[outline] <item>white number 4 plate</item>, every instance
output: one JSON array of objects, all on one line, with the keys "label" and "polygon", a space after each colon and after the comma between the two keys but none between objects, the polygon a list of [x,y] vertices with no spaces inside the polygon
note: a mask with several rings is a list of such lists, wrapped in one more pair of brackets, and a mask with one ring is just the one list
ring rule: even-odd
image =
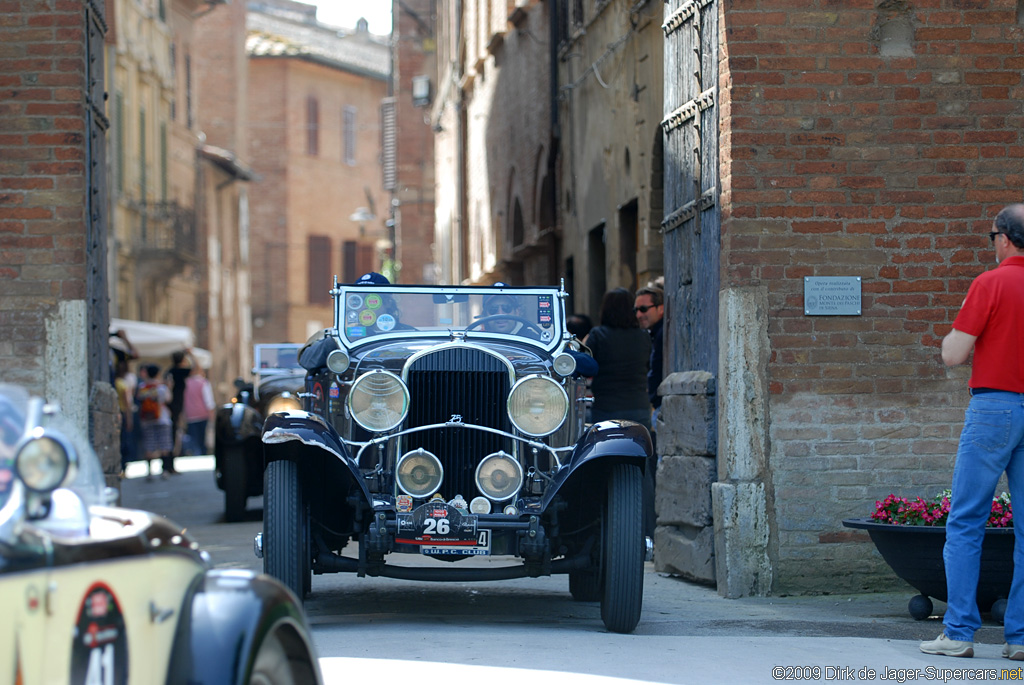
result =
[{"label": "white number 4 plate", "polygon": [[477,531],[477,536],[476,545],[462,545],[454,546],[452,545],[440,546],[422,545],[420,549],[422,554],[433,555],[490,555],[491,551],[491,531],[488,529],[482,529]]}]

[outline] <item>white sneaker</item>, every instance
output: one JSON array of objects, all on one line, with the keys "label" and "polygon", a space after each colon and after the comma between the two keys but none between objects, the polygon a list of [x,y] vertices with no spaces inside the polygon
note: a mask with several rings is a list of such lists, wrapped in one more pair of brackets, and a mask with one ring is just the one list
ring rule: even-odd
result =
[{"label": "white sneaker", "polygon": [[1024,661],[1024,645],[1010,644],[1003,644],[1002,657],[1018,661]]},{"label": "white sneaker", "polygon": [[[934,640],[920,643],[919,647],[922,652],[929,654],[942,655],[954,657],[974,657],[973,642],[967,641],[958,641],[950,639],[943,632]],[[1020,658],[1024,660],[1024,653],[1022,653]]]}]

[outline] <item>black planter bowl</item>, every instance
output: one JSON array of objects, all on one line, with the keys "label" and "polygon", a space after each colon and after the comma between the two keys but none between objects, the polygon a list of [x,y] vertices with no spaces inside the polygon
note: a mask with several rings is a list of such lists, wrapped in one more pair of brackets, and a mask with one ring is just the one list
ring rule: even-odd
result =
[{"label": "black planter bowl", "polygon": [[[926,618],[932,614],[932,598],[946,602],[947,592],[943,556],[945,526],[917,526],[880,523],[869,518],[854,518],[841,521],[845,527],[866,530],[882,557],[897,575],[921,593],[910,600],[908,610],[912,617],[918,620]],[[1014,532],[1012,527],[1004,528],[987,528],[982,547],[982,556],[977,598],[979,609],[983,612],[990,612],[994,621],[1002,622],[1013,573]]]}]

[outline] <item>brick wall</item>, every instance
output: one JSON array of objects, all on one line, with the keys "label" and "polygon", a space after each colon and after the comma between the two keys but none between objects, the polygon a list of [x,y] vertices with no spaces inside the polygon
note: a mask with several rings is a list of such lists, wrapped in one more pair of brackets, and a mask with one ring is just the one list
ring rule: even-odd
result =
[{"label": "brick wall", "polygon": [[429,282],[434,273],[434,148],[429,105],[417,107],[412,102],[412,78],[424,74],[431,77],[432,97],[437,97],[438,81],[436,70],[434,19],[431,12],[432,0],[411,1],[403,3],[394,3],[395,28],[393,65],[397,114],[396,150],[397,158],[397,187],[393,196],[400,201],[396,223],[397,239],[395,257],[401,263],[400,282],[412,284]]},{"label": "brick wall", "polygon": [[[947,332],[972,278],[995,263],[986,233],[1000,207],[1022,200],[1024,144],[1024,36],[1013,0],[966,4],[947,0],[921,5],[886,4],[886,13],[867,1],[850,8],[820,3],[752,0],[722,4],[720,84],[721,122],[722,290],[756,289],[767,297],[767,308],[751,323],[766,326],[769,343],[766,481],[775,590],[835,590],[877,586],[893,579],[864,537],[840,526],[841,518],[870,515],[875,500],[891,492],[929,497],[948,485],[966,399],[967,369],[945,370],[938,357],[938,343]],[[804,316],[802,279],[806,276],[861,276],[863,309],[861,316]]]},{"label": "brick wall", "polygon": [[40,393],[45,390],[44,366],[47,341],[46,322],[55,315],[60,299],[84,300],[86,295],[84,206],[86,197],[84,148],[86,125],[82,86],[85,80],[83,16],[81,2],[6,2],[0,4],[0,102],[0,231],[0,380],[23,384]]},{"label": "brick wall", "polygon": [[285,84],[287,65],[284,60],[250,59],[248,65],[250,85],[247,102],[251,135],[248,146],[256,179],[250,186],[250,249],[251,295],[253,323],[253,342],[281,342],[287,334],[287,307],[283,288],[276,287],[287,277],[287,264],[285,260],[287,241],[286,227],[287,191],[288,129],[283,124],[286,115]]},{"label": "brick wall", "polygon": [[[102,7],[69,0],[0,2],[0,255],[0,382],[23,385],[32,393],[60,403],[71,423],[97,445],[108,477],[117,472],[116,399],[105,372],[107,308],[105,299],[106,279],[102,268],[106,237],[104,218],[95,219],[91,235],[87,218],[89,162],[94,163],[93,173],[103,173],[102,152],[88,156],[86,18],[92,14],[102,17]],[[102,54],[102,20],[92,25],[93,48]],[[101,58],[94,66],[94,95],[102,91]],[[102,216],[106,198],[99,194],[93,206]]]}]

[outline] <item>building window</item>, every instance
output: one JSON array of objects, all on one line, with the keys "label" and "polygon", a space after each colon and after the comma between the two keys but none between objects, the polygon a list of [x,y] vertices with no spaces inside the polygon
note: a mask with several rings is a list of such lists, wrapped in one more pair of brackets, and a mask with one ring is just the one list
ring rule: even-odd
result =
[{"label": "building window", "polygon": [[188,129],[193,129],[193,114],[192,80],[191,59],[190,55],[186,55],[184,59],[185,73],[186,103],[186,125]]},{"label": "building window", "polygon": [[352,106],[345,106],[343,113],[343,158],[346,164],[353,166],[356,164],[356,156],[355,152],[356,140],[356,108]]},{"label": "building window", "polygon": [[168,146],[167,127],[166,123],[161,123],[160,128],[160,190],[161,201],[166,202],[168,194]]},{"label": "building window", "polygon": [[177,66],[176,61],[177,55],[176,44],[172,42],[169,48],[169,57],[172,85],[172,94],[170,102],[170,118],[173,122],[177,120],[176,104],[178,83],[176,79],[177,75]]},{"label": "building window", "polygon": [[142,107],[139,112],[139,196],[142,203],[145,204],[147,195],[147,157],[146,134],[146,111]]},{"label": "building window", "polygon": [[125,139],[125,134],[126,122],[124,116],[124,97],[122,92],[116,91],[114,101],[114,108],[115,142],[116,148],[115,155],[115,186],[116,190],[119,194],[123,194],[124,190]]},{"label": "building window", "polygon": [[357,245],[356,241],[344,241],[342,248],[342,278],[345,283],[354,283],[360,274],[357,270]]},{"label": "building window", "polygon": [[330,291],[332,287],[331,276],[331,268],[330,237],[311,235],[308,239],[308,300],[310,304],[318,305],[331,303]]},{"label": "building window", "polygon": [[306,106],[307,148],[307,154],[311,156],[317,156],[319,145],[319,109],[318,100],[313,96],[308,96]]}]

